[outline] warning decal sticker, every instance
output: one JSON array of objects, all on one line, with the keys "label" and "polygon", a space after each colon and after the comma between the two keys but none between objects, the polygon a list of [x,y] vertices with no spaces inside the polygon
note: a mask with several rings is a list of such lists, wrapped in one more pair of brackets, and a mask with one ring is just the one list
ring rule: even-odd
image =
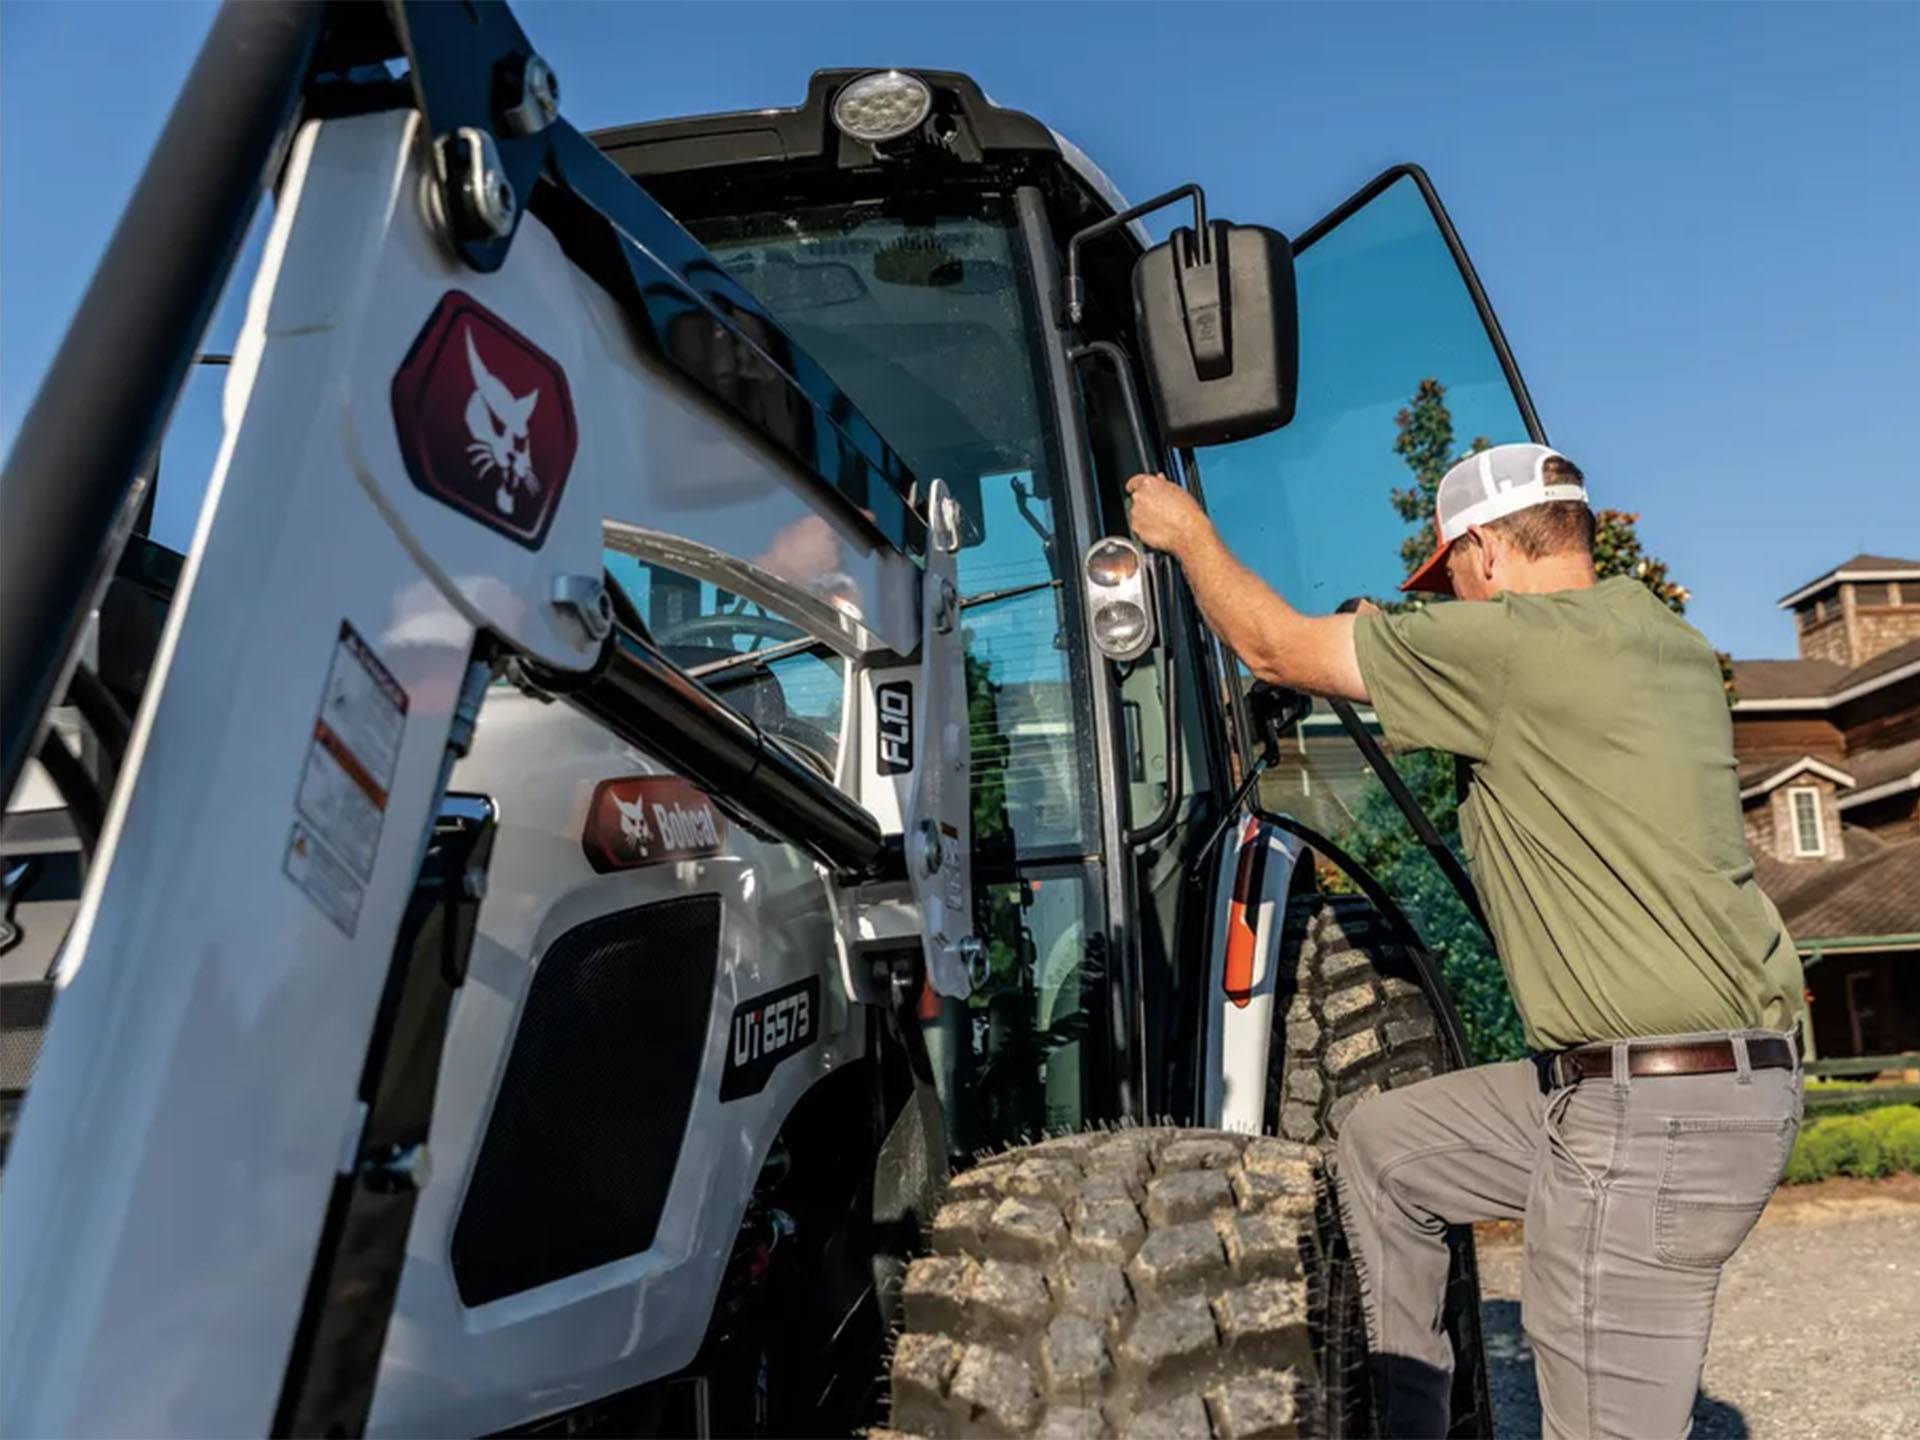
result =
[{"label": "warning decal sticker", "polygon": [[285,872],[309,897],[322,912],[350,938],[354,935],[364,889],[345,868],[312,835],[306,826],[297,821],[293,825],[285,861]]},{"label": "warning decal sticker", "polygon": [[300,817],[288,846],[287,872],[330,917],[351,935],[362,885],[371,878],[409,706],[407,694],[359,634],[343,621],[334,651],[299,785],[295,807]]}]

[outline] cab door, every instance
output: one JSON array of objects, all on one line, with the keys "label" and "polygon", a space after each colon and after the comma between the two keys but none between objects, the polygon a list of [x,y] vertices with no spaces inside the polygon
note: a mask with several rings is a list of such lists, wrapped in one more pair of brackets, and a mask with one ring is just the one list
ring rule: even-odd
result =
[{"label": "cab door", "polygon": [[[1300,336],[1300,376],[1295,419],[1286,427],[1246,441],[1201,450],[1193,456],[1208,508],[1239,556],[1303,611],[1326,614],[1352,595],[1391,598],[1404,575],[1403,548],[1412,540],[1422,557],[1432,548],[1430,512],[1412,522],[1395,507],[1394,494],[1414,485],[1410,460],[1445,452],[1447,463],[1475,446],[1546,438],[1509,347],[1461,242],[1425,172],[1403,164],[1384,172],[1294,241]],[[1433,436],[1437,398],[1450,421],[1450,438]],[[1416,432],[1403,441],[1403,413]]]},{"label": "cab door", "polygon": [[[1238,555],[1298,607],[1311,613],[1331,613],[1350,597],[1397,598],[1397,585],[1434,544],[1429,503],[1418,485],[1479,445],[1546,438],[1514,358],[1457,234],[1424,171],[1405,165],[1387,171],[1298,237],[1294,246],[1300,334],[1300,374],[1295,418],[1285,429],[1190,455],[1190,470],[1212,516]],[[1211,1123],[1256,1130],[1266,1121],[1266,1089],[1249,1082],[1266,1075],[1272,1024],[1249,1018],[1287,1005],[1281,923],[1293,849],[1256,817],[1243,813],[1224,822],[1241,843],[1216,846],[1208,1061],[1202,1104]],[[1372,778],[1336,716],[1316,701],[1262,780],[1257,807],[1288,813],[1336,841],[1352,831]],[[1456,1236],[1446,1322],[1459,1355],[1481,1357],[1470,1236]],[[1455,1436],[1491,1433],[1484,1366],[1476,1361],[1459,1367],[1453,1400]],[[1374,716],[1363,708],[1359,718],[1378,733]],[[1253,880],[1255,869],[1281,882]]]},{"label": "cab door", "polygon": [[[1455,458],[1483,445],[1546,437],[1503,332],[1457,233],[1426,174],[1414,165],[1386,170],[1294,241],[1300,344],[1296,416],[1289,425],[1248,440],[1191,453],[1190,473],[1216,523],[1239,557],[1303,611],[1328,614],[1352,597],[1397,598],[1397,585],[1434,544],[1430,512],[1417,480],[1422,472],[1433,482]],[[1359,752],[1324,702],[1315,702],[1259,785],[1261,801],[1336,839],[1350,832],[1373,781]],[[1240,1102],[1208,1099],[1212,1122],[1255,1128],[1264,1098],[1224,1082],[1230,1073],[1264,1068],[1265,1058],[1230,1053],[1265,1040],[1235,1012],[1246,1000],[1229,992],[1228,934],[1216,927],[1210,1000],[1221,1063],[1202,1083],[1240,1094]],[[1216,914],[1231,914],[1238,877],[1222,845],[1212,874]],[[1273,956],[1261,955],[1255,972],[1270,973]],[[1362,708],[1359,719],[1377,733],[1374,715]]]}]

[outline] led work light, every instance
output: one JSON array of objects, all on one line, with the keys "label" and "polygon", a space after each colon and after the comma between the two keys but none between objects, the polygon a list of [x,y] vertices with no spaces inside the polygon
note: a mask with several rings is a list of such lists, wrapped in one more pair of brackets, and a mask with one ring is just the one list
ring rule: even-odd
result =
[{"label": "led work light", "polygon": [[917,77],[897,70],[876,71],[855,79],[842,89],[832,105],[832,117],[837,127],[851,138],[875,144],[899,138],[920,126],[931,112],[932,96],[929,87]]}]

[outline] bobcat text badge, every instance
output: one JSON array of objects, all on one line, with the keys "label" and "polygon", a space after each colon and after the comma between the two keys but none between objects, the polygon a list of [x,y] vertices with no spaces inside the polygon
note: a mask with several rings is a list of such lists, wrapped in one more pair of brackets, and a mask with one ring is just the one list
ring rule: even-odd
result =
[{"label": "bobcat text badge", "polygon": [[576,454],[577,432],[566,375],[558,364],[509,325],[463,292],[449,291],[435,309],[391,383],[391,398],[401,452],[413,483],[423,491],[532,550],[543,543]]},{"label": "bobcat text badge", "polygon": [[727,822],[706,792],[675,775],[613,778],[599,783],[593,793],[581,842],[587,859],[595,872],[605,873],[651,864],[704,857],[718,853],[724,846]]}]

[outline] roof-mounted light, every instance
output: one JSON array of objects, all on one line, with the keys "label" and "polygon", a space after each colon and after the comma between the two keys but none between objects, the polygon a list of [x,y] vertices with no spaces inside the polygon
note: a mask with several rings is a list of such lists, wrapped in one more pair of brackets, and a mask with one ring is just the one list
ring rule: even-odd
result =
[{"label": "roof-mounted light", "polygon": [[847,84],[833,101],[832,117],[837,127],[849,137],[874,145],[909,134],[924,122],[931,110],[932,95],[928,86],[918,77],[895,69],[865,74]]}]

